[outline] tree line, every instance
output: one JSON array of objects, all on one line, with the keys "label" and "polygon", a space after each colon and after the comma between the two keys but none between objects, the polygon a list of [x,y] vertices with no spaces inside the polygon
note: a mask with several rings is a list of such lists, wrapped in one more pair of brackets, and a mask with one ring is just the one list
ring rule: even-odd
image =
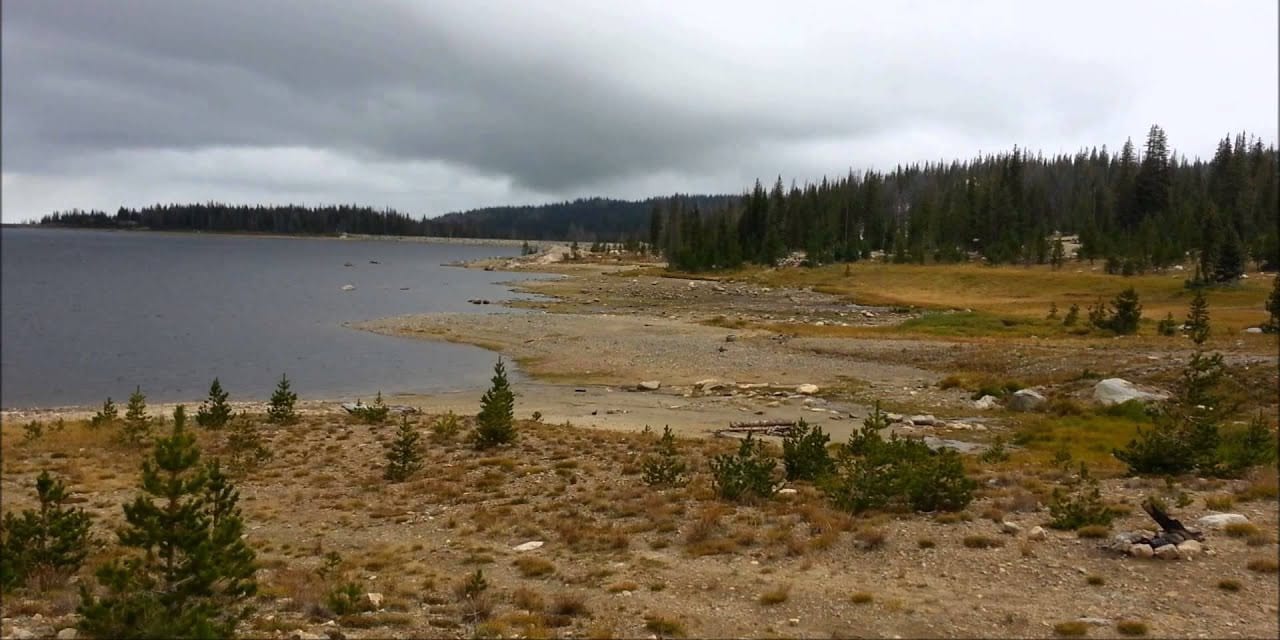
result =
[{"label": "tree line", "polygon": [[1265,270],[1280,267],[1280,236],[1277,231],[1278,196],[1276,147],[1244,133],[1221,139],[1212,160],[1189,159],[1170,150],[1165,130],[1153,125],[1141,150],[1129,139],[1116,154],[1103,147],[1049,157],[1020,149],[961,161],[901,165],[888,172],[872,170],[787,188],[779,175],[770,188],[757,180],[753,188],[728,206],[714,210],[680,197],[667,198],[651,211],[648,239],[666,255],[673,268],[692,271],[735,267],[742,263],[773,264],[793,252],[802,251],[810,264],[849,262],[881,255],[894,262],[943,263],[980,258],[990,263],[1059,264],[1066,258],[1060,236],[1078,234],[1080,259],[1105,260],[1108,272],[1131,274],[1181,263],[1188,255],[1197,257],[1198,279],[1223,281],[1237,278],[1250,258]]},{"label": "tree line", "polygon": [[[40,225],[106,229],[146,229],[172,231],[238,232],[298,235],[325,235],[350,234],[579,241],[586,242],[637,242],[642,239],[651,207],[662,198],[634,201],[599,198],[590,198],[536,206],[491,207],[447,214],[436,218],[414,217],[400,211],[355,205],[309,206],[297,205],[235,205],[215,202],[184,204],[158,204],[137,209],[121,207],[115,212],[71,210],[50,213],[39,220]],[[681,197],[706,207],[719,208],[734,200],[737,196],[691,195]]]}]

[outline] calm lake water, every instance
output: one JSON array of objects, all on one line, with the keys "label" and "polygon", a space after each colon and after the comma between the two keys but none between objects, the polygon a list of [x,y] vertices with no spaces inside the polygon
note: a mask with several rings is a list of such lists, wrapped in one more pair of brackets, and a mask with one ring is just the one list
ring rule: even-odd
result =
[{"label": "calm lake water", "polygon": [[302,398],[368,397],[375,393],[443,391],[486,385],[496,356],[476,347],[382,336],[343,327],[343,323],[405,313],[438,312],[505,312],[499,307],[470,305],[468,298],[507,299],[515,296],[497,282],[534,276],[443,267],[442,262],[517,254],[516,247],[474,246],[367,240],[342,240],[26,229],[5,229],[0,233],[2,301],[0,310],[0,407],[13,408],[100,404],[108,395],[122,403],[137,384],[153,402],[199,401],[216,375],[234,399],[266,399],[284,372]]}]

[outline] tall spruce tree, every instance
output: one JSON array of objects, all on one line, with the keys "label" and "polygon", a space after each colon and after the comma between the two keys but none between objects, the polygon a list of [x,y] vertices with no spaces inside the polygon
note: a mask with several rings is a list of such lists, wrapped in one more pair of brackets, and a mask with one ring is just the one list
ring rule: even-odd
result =
[{"label": "tall spruce tree", "polygon": [[473,437],[473,445],[480,450],[514,442],[517,437],[517,433],[513,424],[514,414],[514,395],[508,382],[503,361],[500,357],[495,365],[491,388],[482,396],[481,409],[477,417],[477,424]]},{"label": "tall spruce tree", "polygon": [[231,418],[232,410],[227,401],[229,394],[221,387],[219,379],[215,377],[211,384],[207,398],[198,409],[196,416],[196,423],[203,427],[213,429],[218,429],[224,426]]},{"label": "tall spruce tree", "polygon": [[275,424],[291,424],[297,421],[298,417],[294,407],[297,400],[297,394],[291,391],[290,383],[286,375],[282,374],[282,377],[271,397],[268,409],[268,421]]},{"label": "tall spruce tree", "polygon": [[124,505],[126,526],[117,533],[121,545],[132,552],[122,559],[114,559],[97,570],[98,593],[82,584],[79,629],[92,637],[133,638],[211,638],[233,636],[236,625],[249,614],[243,603],[256,593],[254,551],[243,541],[244,525],[237,503],[239,496],[217,464],[202,465],[194,436],[185,429],[185,410],[180,406],[175,410],[171,434],[156,441],[152,456],[142,463],[141,495]]}]

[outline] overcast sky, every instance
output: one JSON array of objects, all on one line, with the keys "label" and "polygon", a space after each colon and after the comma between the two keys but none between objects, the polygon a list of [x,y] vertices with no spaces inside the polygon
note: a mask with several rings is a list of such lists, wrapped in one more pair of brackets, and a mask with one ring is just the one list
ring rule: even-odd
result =
[{"label": "overcast sky", "polygon": [[909,1],[762,2],[291,0],[3,0],[2,217],[8,223],[68,208],[103,209],[176,201],[359,203],[429,215],[482,206],[544,202],[588,195],[634,198],[678,192],[740,192],[758,177],[806,180],[917,161],[960,158],[1022,146],[1051,153],[1142,139],[1152,122],[1163,125],[1175,150],[1207,158],[1226,133],[1247,130],[1271,142],[1277,137],[1277,3],[1273,0],[1046,2]]}]

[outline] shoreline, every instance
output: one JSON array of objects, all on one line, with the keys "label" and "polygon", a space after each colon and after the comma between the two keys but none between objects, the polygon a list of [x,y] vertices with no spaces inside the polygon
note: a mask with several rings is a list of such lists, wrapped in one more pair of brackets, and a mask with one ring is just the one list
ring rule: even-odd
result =
[{"label": "shoreline", "polygon": [[[119,233],[141,233],[157,235],[198,235],[282,239],[345,240],[369,240],[460,245],[521,247],[526,240],[495,238],[477,238],[352,234],[296,234],[260,233],[241,231],[160,230],[31,225],[16,223],[5,223],[0,229],[54,230],[59,231],[89,231]],[[560,244],[561,241],[540,240],[529,241],[531,245],[544,244]]]}]

